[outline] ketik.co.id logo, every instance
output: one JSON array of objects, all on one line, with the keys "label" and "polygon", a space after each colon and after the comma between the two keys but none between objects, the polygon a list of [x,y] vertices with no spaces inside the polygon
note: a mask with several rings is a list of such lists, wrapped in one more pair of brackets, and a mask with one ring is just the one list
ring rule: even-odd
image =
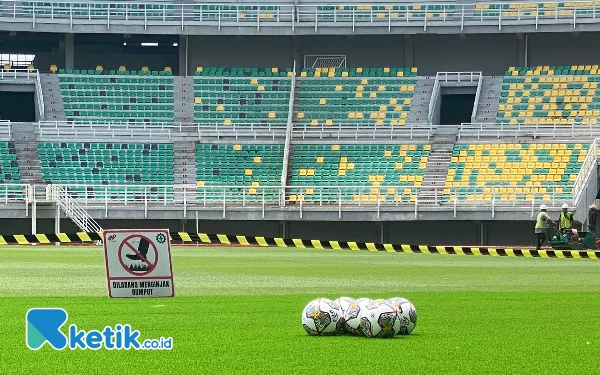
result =
[{"label": "ketik.co.id logo", "polygon": [[80,349],[88,349],[97,350],[103,348],[110,350],[171,350],[173,346],[173,341],[172,337],[156,339],[147,339],[140,343],[140,331],[132,329],[129,324],[118,324],[114,327],[106,326],[102,331],[96,330],[87,331],[78,329],[76,325],[70,324],[67,337],[60,329],[68,319],[68,313],[63,308],[33,308],[26,313],[26,343],[29,349],[36,350],[41,348],[47,343],[56,350],[63,350],[68,346],[71,350]]}]

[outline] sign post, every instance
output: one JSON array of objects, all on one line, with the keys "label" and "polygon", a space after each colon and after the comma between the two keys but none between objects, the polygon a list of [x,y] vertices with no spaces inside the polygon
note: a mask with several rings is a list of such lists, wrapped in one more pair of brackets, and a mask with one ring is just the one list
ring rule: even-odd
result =
[{"label": "sign post", "polygon": [[109,297],[113,298],[132,297],[174,297],[174,289],[172,269],[170,236],[168,230],[104,230],[103,238]]}]

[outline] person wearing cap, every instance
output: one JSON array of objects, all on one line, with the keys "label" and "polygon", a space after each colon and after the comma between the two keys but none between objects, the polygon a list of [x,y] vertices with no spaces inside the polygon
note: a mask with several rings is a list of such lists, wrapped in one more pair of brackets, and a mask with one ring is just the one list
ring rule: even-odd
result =
[{"label": "person wearing cap", "polygon": [[588,219],[588,231],[595,235],[596,231],[596,224],[597,218],[596,205],[593,204],[589,206]]},{"label": "person wearing cap", "polygon": [[573,217],[573,213],[568,210],[568,204],[562,204],[562,210],[560,214],[558,222],[559,222],[559,230],[570,239],[572,232]]},{"label": "person wearing cap", "polygon": [[538,213],[535,227],[535,231],[537,243],[536,246],[536,250],[539,250],[546,239],[545,237],[548,225],[553,222],[547,213],[547,208],[545,204],[541,204],[540,207],[540,212]]}]

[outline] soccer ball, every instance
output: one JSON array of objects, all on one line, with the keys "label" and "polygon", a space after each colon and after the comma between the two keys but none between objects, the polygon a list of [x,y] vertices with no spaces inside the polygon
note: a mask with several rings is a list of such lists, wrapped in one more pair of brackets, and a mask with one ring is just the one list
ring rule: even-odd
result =
[{"label": "soccer ball", "polygon": [[361,310],[365,307],[361,307],[358,301],[356,300],[349,304],[343,313],[344,331],[349,334],[356,335],[362,335],[359,328],[360,322],[360,318]]},{"label": "soccer ball", "polygon": [[308,334],[314,336],[322,336],[333,335],[338,331],[342,321],[339,306],[334,302],[328,299],[322,298],[311,301],[305,308],[302,313],[302,323],[303,327]]},{"label": "soccer ball", "polygon": [[399,334],[402,335],[408,335],[415,329],[417,322],[417,314],[416,310],[414,306],[410,301],[406,300],[405,302],[401,303],[397,311],[399,313],[401,320],[401,326]]},{"label": "soccer ball", "polygon": [[389,338],[397,334],[400,330],[400,318],[396,309],[384,301],[381,304],[379,301],[375,301],[369,305],[361,312],[360,329],[364,335],[368,337]]},{"label": "soccer ball", "polygon": [[338,333],[344,333],[345,331],[345,326],[344,321],[345,313],[348,309],[351,303],[355,301],[353,298],[349,297],[340,297],[334,301],[339,307],[341,319],[341,323],[339,325],[338,329]]},{"label": "soccer ball", "polygon": [[383,303],[386,303],[386,300],[384,299],[374,299],[376,300],[371,300],[368,306],[372,306],[374,307],[379,305]]},{"label": "soccer ball", "polygon": [[369,298],[360,298],[355,301],[358,303],[359,307],[365,307],[373,301]]},{"label": "soccer ball", "polygon": [[409,302],[409,303],[411,302],[406,299],[401,297],[391,297],[393,298],[389,298],[386,302],[390,305],[392,306],[397,310],[400,315],[401,313],[400,307],[402,303]]}]

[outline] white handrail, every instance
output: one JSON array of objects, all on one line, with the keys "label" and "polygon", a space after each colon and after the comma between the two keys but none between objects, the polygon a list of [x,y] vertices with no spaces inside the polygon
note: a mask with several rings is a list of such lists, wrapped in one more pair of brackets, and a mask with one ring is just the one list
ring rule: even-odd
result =
[{"label": "white handrail", "polygon": [[39,119],[41,120],[45,118],[45,109],[41,82],[39,73],[36,69],[36,96],[39,114]]},{"label": "white handrail", "polygon": [[428,123],[433,123],[433,117],[434,113],[440,94],[440,84],[439,75],[436,75],[431,97],[430,98],[428,110]]},{"label": "white handrail", "polygon": [[[296,63],[294,60],[293,71],[293,76],[292,76],[290,96],[288,108],[288,120],[286,131],[283,161],[281,179],[281,186],[285,186],[287,183],[287,177],[289,160],[289,156],[291,147],[291,143],[293,124],[294,100],[295,96],[296,78]],[[285,203],[284,197],[285,195],[285,190],[282,189],[281,194],[282,199],[281,202],[283,206]]]},{"label": "white handrail", "polygon": [[481,73],[480,72],[478,79],[478,81],[476,93],[471,116],[471,122],[475,122],[476,117],[479,104],[481,91],[483,82],[483,77]]}]

